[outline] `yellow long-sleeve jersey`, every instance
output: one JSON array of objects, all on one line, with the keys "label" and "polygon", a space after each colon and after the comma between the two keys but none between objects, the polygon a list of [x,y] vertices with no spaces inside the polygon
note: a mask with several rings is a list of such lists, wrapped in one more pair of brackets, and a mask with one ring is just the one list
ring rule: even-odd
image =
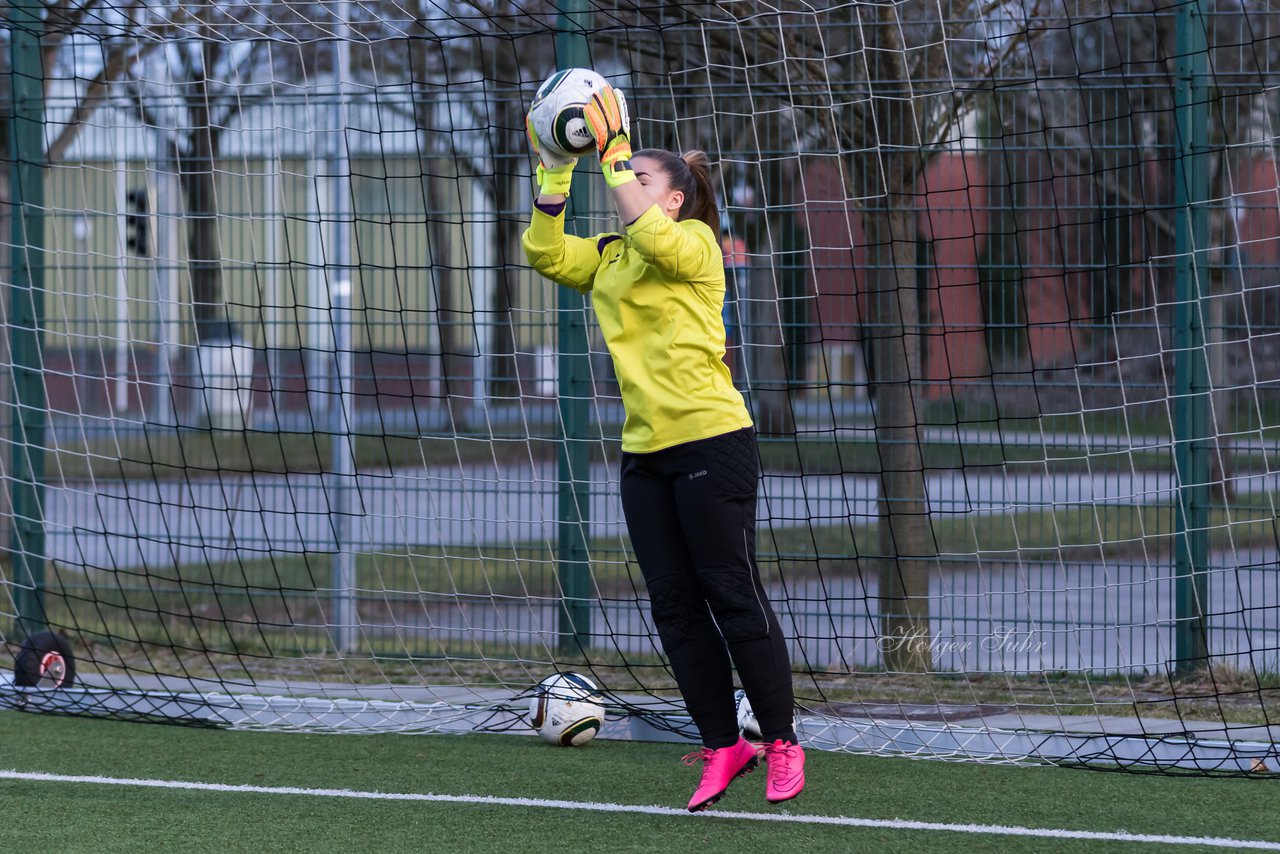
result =
[{"label": "yellow long-sleeve jersey", "polygon": [[722,314],[726,289],[722,253],[709,226],[699,220],[672,221],[655,204],[621,233],[604,233],[590,239],[564,234],[564,211],[552,216],[536,207],[522,241],[529,262],[542,276],[591,296],[614,366],[627,415],[621,438],[624,452],[647,453],[752,426],[750,415],[724,361],[726,337]]}]

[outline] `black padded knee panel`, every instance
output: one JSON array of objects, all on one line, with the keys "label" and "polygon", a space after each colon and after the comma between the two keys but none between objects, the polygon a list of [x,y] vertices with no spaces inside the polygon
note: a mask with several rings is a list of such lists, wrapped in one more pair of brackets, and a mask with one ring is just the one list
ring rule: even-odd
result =
[{"label": "black padded knee panel", "polygon": [[655,579],[648,584],[653,622],[665,649],[669,654],[693,636],[699,623],[707,621],[705,604],[695,595],[691,595],[684,585],[663,579]]},{"label": "black padded knee panel", "polygon": [[767,637],[769,633],[769,623],[767,614],[750,575],[743,571],[707,571],[700,576],[703,590],[723,636],[729,642],[752,640]]}]

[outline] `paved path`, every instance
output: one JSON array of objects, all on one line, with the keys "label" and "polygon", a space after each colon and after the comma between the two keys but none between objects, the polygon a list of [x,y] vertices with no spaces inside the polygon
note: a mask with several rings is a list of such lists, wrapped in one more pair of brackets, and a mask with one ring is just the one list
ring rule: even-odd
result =
[{"label": "paved path", "polygon": [[[337,549],[338,524],[345,521],[344,547],[357,551],[402,550],[414,546],[484,547],[556,540],[558,483],[555,465],[528,463],[389,471],[342,479],[314,474],[213,476],[197,480],[111,481],[45,488],[45,509],[51,557],[62,563],[105,569],[225,561],[236,553],[249,558],[277,553],[326,553]],[[1021,512],[1119,504],[1162,504],[1175,500],[1172,475],[1152,473],[1093,475],[1074,473],[1047,475],[951,471],[927,478],[928,507],[934,517]],[[762,479],[760,525],[779,528],[872,523],[877,517],[878,484],[874,478],[863,476],[774,476]],[[593,539],[623,535],[615,472],[595,466],[588,475],[595,486],[588,511]],[[1280,491],[1280,472],[1238,477],[1236,495],[1266,496]],[[337,490],[346,487],[352,514],[340,520],[333,512]]]}]

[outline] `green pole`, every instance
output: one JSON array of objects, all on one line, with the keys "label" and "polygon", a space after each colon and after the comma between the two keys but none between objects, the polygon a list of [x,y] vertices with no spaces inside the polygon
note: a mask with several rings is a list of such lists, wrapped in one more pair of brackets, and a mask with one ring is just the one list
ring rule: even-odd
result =
[{"label": "green pole", "polygon": [[31,0],[16,0],[11,7],[10,33],[12,114],[10,118],[11,190],[11,250],[9,296],[9,329],[13,384],[12,444],[10,478],[10,496],[13,518],[11,545],[14,590],[19,632],[31,634],[48,626],[43,599],[45,584],[45,534],[43,510],[44,453],[47,411],[39,330],[44,320],[44,124],[43,73],[40,41],[42,4]]},{"label": "green pole", "polygon": [[1208,228],[1208,127],[1207,44],[1204,16],[1199,0],[1192,0],[1179,7],[1177,22],[1177,59],[1175,103],[1179,151],[1175,162],[1174,209],[1176,215],[1175,412],[1175,457],[1177,492],[1175,503],[1176,607],[1175,672],[1184,674],[1209,664],[1206,626],[1210,457],[1210,387],[1205,340],[1206,275]]},{"label": "green pole", "polygon": [[[571,655],[586,650],[591,632],[589,553],[587,539],[590,516],[590,485],[589,402],[593,392],[588,352],[586,307],[583,297],[563,286],[558,291],[558,403],[562,434],[559,445],[558,544],[558,576],[561,592],[559,627],[561,653]],[[558,68],[587,67],[590,61],[586,33],[591,19],[585,0],[566,1],[557,22],[556,51]],[[567,230],[585,236],[588,223],[577,216],[584,206],[574,202],[590,198],[585,176],[576,173],[566,212]]]}]

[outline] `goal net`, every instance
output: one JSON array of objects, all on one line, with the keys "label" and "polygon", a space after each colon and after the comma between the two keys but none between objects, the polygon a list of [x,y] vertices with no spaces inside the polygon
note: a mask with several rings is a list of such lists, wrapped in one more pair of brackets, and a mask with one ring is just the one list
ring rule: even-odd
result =
[{"label": "goal net", "polygon": [[[1276,155],[1280,39],[1274,10],[1258,2],[754,3],[395,2],[46,4],[10,0],[0,62],[0,133],[10,155],[0,182],[0,262],[5,275],[0,640],[0,707],[218,726],[347,731],[528,731],[523,701],[545,676],[576,670],[605,690],[614,736],[692,738],[656,635],[617,497],[621,397],[589,301],[537,277],[519,249],[534,190],[522,122],[533,91],[555,68],[589,64],[626,92],[640,145],[709,152],[723,212],[728,362],[760,431],[759,567],[792,649],[801,738],[820,748],[1003,762],[1039,761],[1258,775],[1280,769],[1271,715],[1280,713],[1280,445],[1280,172]],[[598,175],[575,188],[570,228],[587,235],[616,228]]]}]

